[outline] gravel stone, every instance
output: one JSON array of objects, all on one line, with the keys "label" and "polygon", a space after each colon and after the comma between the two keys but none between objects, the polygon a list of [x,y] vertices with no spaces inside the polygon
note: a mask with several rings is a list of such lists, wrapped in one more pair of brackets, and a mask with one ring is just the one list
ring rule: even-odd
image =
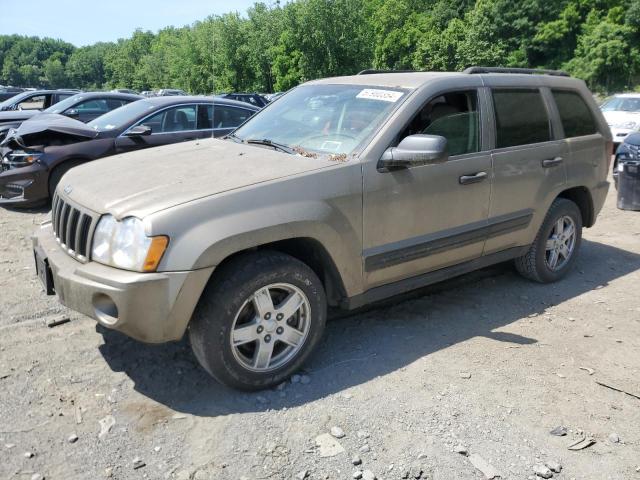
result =
[{"label": "gravel stone", "polygon": [[543,465],[535,465],[533,468],[533,472],[534,472],[536,476],[546,479],[552,478],[553,477],[553,473],[547,466]]},{"label": "gravel stone", "polygon": [[376,478],[377,478],[373,472],[369,470],[364,470],[363,473],[362,479],[365,480],[376,480]]},{"label": "gravel stone", "polygon": [[331,428],[330,432],[332,436],[338,439],[344,438],[345,437],[345,433],[342,428],[335,426]]},{"label": "gravel stone", "polygon": [[612,443],[618,443],[620,442],[620,438],[618,434],[616,433],[611,433],[608,437],[609,441]]},{"label": "gravel stone", "polygon": [[551,471],[556,473],[560,473],[562,469],[562,465],[560,463],[551,461],[552,462],[547,462],[546,465]]},{"label": "gravel stone", "polygon": [[354,466],[360,465],[362,463],[362,459],[357,455],[355,455],[352,459],[351,461]]},{"label": "gravel stone", "polygon": [[360,470],[356,470],[352,475],[353,478],[357,480],[362,479],[363,475],[363,472]]},{"label": "gravel stone", "polygon": [[134,470],[142,468],[146,466],[146,464],[143,460],[138,457],[135,457],[132,463]]},{"label": "gravel stone", "polygon": [[306,479],[309,475],[309,471],[307,470],[302,470],[304,471],[300,471],[297,475],[296,473],[296,479],[301,480],[302,480]]},{"label": "gravel stone", "polygon": [[68,442],[72,444],[76,442],[77,442],[79,437],[74,433],[68,437]]},{"label": "gravel stone", "polygon": [[466,447],[462,445],[456,445],[453,450],[454,452],[462,455],[467,456],[469,452],[468,451],[467,447]]},{"label": "gravel stone", "polygon": [[366,444],[359,448],[360,453],[367,453],[371,450],[369,445],[367,444]]}]

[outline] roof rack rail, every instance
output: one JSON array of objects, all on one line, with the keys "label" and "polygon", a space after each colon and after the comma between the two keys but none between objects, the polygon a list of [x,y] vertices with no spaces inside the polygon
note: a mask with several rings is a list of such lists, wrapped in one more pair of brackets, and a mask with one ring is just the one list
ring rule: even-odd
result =
[{"label": "roof rack rail", "polygon": [[414,73],[417,71],[413,70],[384,70],[370,69],[367,69],[360,71],[357,75],[383,74],[390,73]]},{"label": "roof rack rail", "polygon": [[462,72],[466,74],[482,74],[493,73],[516,74],[536,74],[556,76],[567,77],[571,75],[566,72],[558,70],[537,69],[521,68],[489,67],[472,66]]}]

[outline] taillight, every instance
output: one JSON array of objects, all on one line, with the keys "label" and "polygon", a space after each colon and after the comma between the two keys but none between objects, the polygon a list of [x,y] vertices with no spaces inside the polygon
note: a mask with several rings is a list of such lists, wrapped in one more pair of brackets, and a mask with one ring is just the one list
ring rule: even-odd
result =
[{"label": "taillight", "polygon": [[614,151],[614,142],[612,141],[606,141],[605,144],[605,155],[607,163],[607,172],[608,172],[611,166],[611,164],[612,158],[615,152]]}]

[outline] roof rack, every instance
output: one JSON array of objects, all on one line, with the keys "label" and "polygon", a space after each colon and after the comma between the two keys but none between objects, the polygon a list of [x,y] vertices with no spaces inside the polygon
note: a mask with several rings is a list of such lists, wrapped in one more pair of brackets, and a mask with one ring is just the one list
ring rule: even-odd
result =
[{"label": "roof rack", "polygon": [[529,74],[533,75],[536,74],[566,77],[571,77],[568,73],[563,71],[557,70],[538,69],[518,68],[492,67],[473,66],[466,69],[463,73],[468,74],[483,74],[492,73],[515,74]]},{"label": "roof rack", "polygon": [[414,73],[417,71],[413,70],[381,70],[371,69],[367,69],[359,72],[357,75],[383,74],[390,73]]}]

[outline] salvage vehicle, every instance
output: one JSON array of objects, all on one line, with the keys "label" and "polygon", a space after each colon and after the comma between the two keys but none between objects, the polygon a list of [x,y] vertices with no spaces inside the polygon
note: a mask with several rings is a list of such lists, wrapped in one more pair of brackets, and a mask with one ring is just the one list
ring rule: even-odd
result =
[{"label": "salvage vehicle", "polygon": [[[259,109],[249,105],[229,100],[215,100],[215,107],[211,98],[201,97],[155,97],[132,102],[105,114],[85,124],[68,116],[53,114],[45,114],[24,123],[16,130],[12,130],[0,146],[0,156],[2,160],[0,178],[0,206],[31,206],[48,202],[62,176],[71,168],[89,161],[123,152],[207,137],[226,135],[241,124]],[[131,96],[125,94],[109,93],[114,96]]]},{"label": "salvage vehicle", "polygon": [[0,142],[4,139],[10,130],[19,127],[23,122],[41,114],[61,114],[86,123],[107,112],[144,97],[137,95],[132,95],[116,93],[96,92],[80,93],[69,90],[60,90],[58,91],[47,91],[27,92],[0,104],[0,108],[7,103],[11,105],[10,111],[0,111]]},{"label": "salvage vehicle", "polygon": [[622,162],[640,162],[640,133],[630,133],[619,146],[616,151],[613,163],[612,175],[616,189],[618,186],[619,167]]},{"label": "salvage vehicle", "polygon": [[262,108],[266,106],[270,102],[265,97],[259,94],[255,93],[224,93],[219,95],[220,98],[225,98],[239,101],[247,103]]},{"label": "salvage vehicle", "polygon": [[616,95],[609,99],[600,107],[609,126],[613,137],[613,141],[617,144],[621,143],[630,134],[640,130],[640,94],[629,93],[631,94],[622,94]]},{"label": "salvage vehicle", "polygon": [[274,387],[300,368],[320,343],[329,306],[351,309],[499,262],[514,260],[518,272],[535,282],[558,282],[573,268],[580,246],[583,227],[592,227],[607,195],[612,146],[610,130],[584,82],[560,72],[473,67],[462,73],[380,73],[314,80],[297,87],[259,112],[226,139],[211,139],[121,155],[71,170],[60,182],[53,201],[52,216],[32,238],[37,269],[47,294],[57,294],[63,304],[140,341],[155,343],[180,340],[187,331],[194,353],[205,370],[223,383],[243,390]]}]

